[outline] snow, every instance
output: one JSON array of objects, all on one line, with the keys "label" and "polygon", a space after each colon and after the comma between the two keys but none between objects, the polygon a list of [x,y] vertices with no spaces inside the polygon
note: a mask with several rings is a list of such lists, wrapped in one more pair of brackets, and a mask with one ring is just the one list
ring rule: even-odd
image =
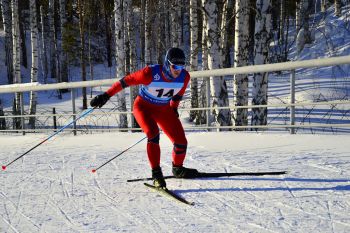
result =
[{"label": "snow", "polygon": [[[190,201],[196,202],[194,206],[187,206],[164,197],[146,188],[142,183],[127,183],[127,179],[149,177],[151,173],[147,158],[145,140],[94,173],[90,172],[145,136],[141,133],[97,133],[72,135],[68,129],[38,147],[0,172],[0,232],[200,232],[350,232],[350,138],[349,129],[337,130],[332,129],[328,132],[309,131],[299,130],[295,136],[285,132],[186,132],[189,144],[185,166],[192,167],[204,172],[233,172],[288,171],[288,175],[255,177],[229,177],[187,180],[170,178],[167,182],[168,188]],[[349,98],[349,81],[350,65],[297,70],[296,102],[329,101]],[[325,23],[320,23],[320,16],[316,17],[312,30],[315,40],[312,45],[306,45],[300,56],[296,56],[295,47],[291,49],[290,60],[301,60],[350,54],[349,15],[344,13],[339,19],[333,16],[334,7],[330,7]],[[0,164],[5,165],[47,138],[51,134],[0,134]],[[349,105],[338,105],[336,114],[329,113],[331,105],[319,107],[311,114],[308,108],[297,108],[297,117],[300,121],[336,123],[349,123]],[[56,91],[38,92],[38,110],[50,112],[54,106],[58,112],[71,112],[71,97],[69,93],[63,95],[63,99],[58,99]],[[289,103],[289,73],[273,74],[269,83],[269,103]],[[172,143],[161,134],[162,166],[165,175],[171,175],[171,157]],[[109,68],[104,64],[94,66],[95,79],[113,78],[115,73],[114,67]],[[271,109],[269,123],[279,124],[289,120],[287,111],[283,113]],[[0,83],[5,84],[7,80],[3,49],[0,52]],[[5,111],[11,111],[13,94],[1,94]],[[70,67],[70,81],[80,81],[80,67]],[[30,82],[30,69],[21,68],[24,82]],[[184,125],[189,125],[186,112],[180,112]],[[0,48],[3,48],[4,31],[0,31]],[[181,107],[189,105],[188,91]],[[24,98],[28,109],[29,93],[25,93]],[[77,93],[77,106],[82,106],[82,100]],[[103,91],[104,87],[94,89],[94,95]],[[116,106],[110,101],[108,110],[95,111],[108,111]],[[66,118],[61,125],[72,120]],[[51,119],[42,121],[47,125]],[[78,124],[86,124],[82,119]],[[44,78],[38,77],[42,84]],[[49,78],[48,83],[56,81]],[[344,7],[343,12],[349,9]]]},{"label": "snow", "polygon": [[[189,147],[185,165],[207,172],[288,171],[288,175],[278,176],[218,178],[186,180],[180,179],[171,179],[167,181],[168,188],[190,201],[195,201],[195,206],[187,206],[169,199],[147,189],[142,183],[127,183],[126,179],[146,177],[150,176],[150,170],[145,152],[145,140],[94,173],[90,170],[99,166],[143,137],[143,133],[108,133],[73,136],[64,132],[9,166],[6,171],[0,171],[0,232],[182,232],[350,232],[350,156],[349,135],[292,135],[285,133],[236,133],[232,132],[188,133]],[[0,157],[1,164],[6,164],[48,136],[35,134],[23,136],[10,136],[0,135],[1,152]],[[161,134],[162,166],[165,175],[171,175],[171,142]]]}]

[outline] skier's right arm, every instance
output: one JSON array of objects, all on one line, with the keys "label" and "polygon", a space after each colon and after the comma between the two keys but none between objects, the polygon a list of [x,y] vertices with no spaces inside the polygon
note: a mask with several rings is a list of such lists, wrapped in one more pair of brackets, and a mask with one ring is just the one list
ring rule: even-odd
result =
[{"label": "skier's right arm", "polygon": [[147,67],[144,68],[140,70],[130,74],[124,77],[118,81],[113,84],[106,92],[109,96],[112,96],[119,92],[127,87],[137,85],[143,84],[146,85],[150,83],[152,79],[152,73],[151,68],[147,66]]},{"label": "skier's right arm", "polygon": [[145,85],[149,84],[152,80],[152,73],[151,68],[147,66],[147,67],[144,68],[140,70],[126,76],[121,79],[113,84],[107,91],[102,94],[96,96],[91,100],[90,105],[93,107],[97,107],[101,108],[112,96],[119,92],[123,89],[130,86],[143,84]]}]

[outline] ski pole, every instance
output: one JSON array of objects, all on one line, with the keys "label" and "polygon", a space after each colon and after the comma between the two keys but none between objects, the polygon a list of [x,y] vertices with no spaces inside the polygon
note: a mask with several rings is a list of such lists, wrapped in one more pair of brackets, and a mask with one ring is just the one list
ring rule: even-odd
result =
[{"label": "ski pole", "polygon": [[7,164],[2,166],[2,170],[6,170],[7,167],[30,152],[48,140],[64,130],[66,128],[74,123],[80,119],[84,117],[93,111],[96,107],[94,108],[89,108],[84,111],[77,119],[73,120],[64,126],[62,127],[57,131],[36,145],[34,146],[30,149]]},{"label": "ski pole", "polygon": [[145,137],[141,139],[121,152],[101,165],[95,169],[92,169],[92,173],[94,173],[101,168],[116,158],[136,145],[148,137]]}]

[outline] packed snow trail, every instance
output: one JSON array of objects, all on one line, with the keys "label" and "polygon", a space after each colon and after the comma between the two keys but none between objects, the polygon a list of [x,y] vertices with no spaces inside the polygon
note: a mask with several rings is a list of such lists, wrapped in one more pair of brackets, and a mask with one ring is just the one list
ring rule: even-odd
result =
[{"label": "packed snow trail", "polygon": [[[173,232],[177,231],[194,232],[350,232],[350,150],[349,135],[290,135],[286,133],[249,133],[224,132],[220,133],[188,133],[189,147],[185,165],[206,172],[251,172],[288,170],[288,174],[280,176],[203,178],[190,180],[182,179],[167,179],[167,187],[186,199],[195,202],[195,206],[187,206],[151,191],[140,182],[128,183],[127,179],[147,177],[151,174],[145,150],[145,142],[140,143],[95,173],[91,173],[91,169],[111,158],[142,137],[142,133],[109,133],[73,136],[65,133],[36,149],[35,153],[29,154],[0,174],[0,232]],[[5,164],[34,142],[44,136],[35,134],[23,136],[0,135],[0,163]],[[160,142],[162,153],[161,159],[164,175],[171,175],[171,155],[172,145],[166,137],[162,137]]]}]

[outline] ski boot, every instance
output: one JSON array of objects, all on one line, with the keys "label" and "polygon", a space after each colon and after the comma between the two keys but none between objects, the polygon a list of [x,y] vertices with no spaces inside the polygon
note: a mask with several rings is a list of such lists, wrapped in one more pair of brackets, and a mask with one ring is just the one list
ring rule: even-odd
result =
[{"label": "ski boot", "polygon": [[184,166],[175,166],[173,163],[172,171],[173,175],[177,178],[193,178],[197,177],[199,173],[196,169],[183,167]]},{"label": "ski boot", "polygon": [[162,171],[160,167],[157,168],[153,169],[152,170],[152,175],[153,181],[153,185],[158,188],[166,188],[166,183],[164,178],[163,175]]}]

